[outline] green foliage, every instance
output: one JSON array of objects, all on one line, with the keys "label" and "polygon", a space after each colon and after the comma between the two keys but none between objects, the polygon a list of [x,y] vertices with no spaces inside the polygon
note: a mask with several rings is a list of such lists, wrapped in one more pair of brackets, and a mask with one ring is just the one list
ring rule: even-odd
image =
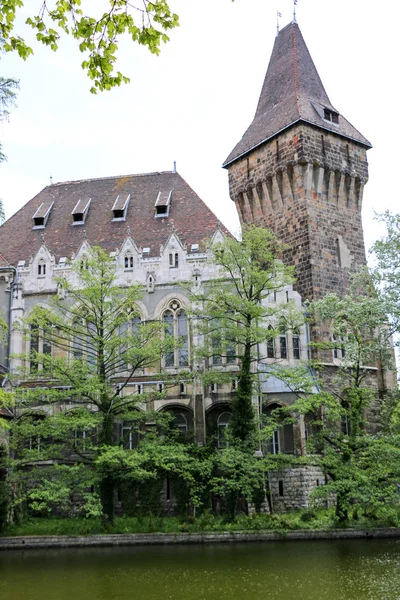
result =
[{"label": "green foliage", "polygon": [[[11,107],[15,105],[16,93],[19,87],[19,84],[17,80],[10,78],[6,78],[0,77],[0,121],[7,119]],[[0,199],[0,224],[4,221],[5,217],[2,201]],[[2,146],[0,142],[0,163],[6,159],[6,157],[2,151]],[[0,34],[0,42],[1,40],[1,32]],[[0,26],[0,33],[1,31],[1,24]]]},{"label": "green foliage", "polygon": [[377,218],[385,224],[387,231],[386,235],[376,242],[372,247],[371,251],[374,266],[372,270],[372,277],[380,300],[384,306],[385,310],[390,326],[389,331],[394,337],[394,342],[397,347],[399,344],[398,334],[400,330],[400,297],[399,293],[400,285],[400,215],[387,211]]},{"label": "green foliage", "polygon": [[[171,11],[167,0],[145,0],[140,4],[133,4],[128,0],[108,0],[109,8],[105,10],[96,3],[91,6],[89,13],[85,13],[81,0],[48,0],[42,4],[39,13],[31,12],[26,21],[36,34],[36,40],[54,51],[58,49],[60,38],[64,36],[72,36],[77,42],[79,50],[85,55],[82,67],[93,82],[92,93],[110,89],[130,80],[115,68],[119,43],[122,36],[128,35],[132,41],[144,46],[153,54],[159,54],[161,43],[169,40],[167,32],[179,25],[178,16]],[[22,0],[8,0],[0,4],[0,36],[6,51],[15,51],[25,60],[33,53],[33,49],[14,30],[17,15],[22,12],[23,4]]]},{"label": "green foliage", "polygon": [[[251,452],[257,447],[257,431],[252,399],[255,391],[256,373],[255,363],[264,357],[258,355],[258,349],[270,339],[277,336],[279,332],[279,324],[283,322],[288,329],[296,327],[304,321],[301,313],[290,303],[279,305],[267,301],[268,296],[279,291],[292,282],[292,269],[284,265],[279,259],[283,248],[271,231],[252,226],[244,228],[241,241],[228,237],[219,243],[213,243],[210,248],[213,263],[219,269],[219,277],[207,284],[204,290],[195,291],[193,297],[196,307],[194,311],[198,328],[207,343],[199,350],[200,358],[210,361],[214,367],[205,377],[219,379],[222,371],[231,376],[230,365],[237,361],[239,365],[238,382],[236,393],[231,405],[232,415],[229,428],[232,442],[247,446]],[[267,329],[268,322],[273,324],[273,329]]]},{"label": "green foliage", "polygon": [[[386,424],[369,422],[372,416],[379,415],[378,392],[377,382],[373,383],[376,364],[380,365],[381,373],[393,368],[393,359],[387,318],[384,310],[385,304],[375,291],[368,273],[364,270],[354,276],[349,294],[340,298],[332,294],[310,305],[311,320],[318,325],[320,340],[311,344],[317,354],[314,366],[321,378],[309,377],[304,371],[302,384],[300,371],[295,376],[281,371],[280,376],[296,382],[297,399],[289,409],[280,409],[287,421],[293,413],[304,416],[309,430],[308,450],[310,463],[319,465],[328,476],[327,484],[316,489],[315,498],[321,500],[336,500],[336,516],[339,523],[348,522],[354,504],[359,507],[361,513],[367,511],[378,511],[386,502],[394,506],[397,502],[397,483],[400,479],[399,458],[399,441],[393,416],[398,414],[398,403],[392,394],[389,417],[387,404],[385,411]],[[336,368],[331,367],[333,354],[338,349]]]},{"label": "green foliage", "polygon": [[[253,513],[249,515],[241,514],[229,522],[225,518],[217,517],[206,511],[198,518],[183,519],[176,517],[154,517],[154,515],[133,517],[116,517],[113,526],[107,529],[108,533],[121,534],[137,533],[224,532],[251,532],[274,531],[285,535],[287,531],[304,530],[331,530],[341,526],[336,519],[334,509],[323,509],[319,508],[295,511],[283,514],[259,514]],[[74,536],[103,534],[104,530],[101,520],[97,518],[87,519],[76,517],[72,519],[51,518],[32,518],[19,525],[8,525],[1,534],[6,536],[49,535],[67,535]],[[380,527],[398,527],[400,514],[399,506],[380,506],[378,511],[373,514],[359,510],[359,506],[353,506],[354,518],[348,521],[348,527],[364,530]]]},{"label": "green foliage", "polygon": [[[74,267],[71,279],[59,279],[60,291],[49,310],[38,306],[21,326],[32,345],[28,363],[17,375],[17,383],[22,380],[29,383],[15,388],[15,398],[18,418],[13,425],[11,444],[13,457],[11,467],[12,477],[22,482],[15,503],[27,502],[31,509],[38,511],[58,509],[68,513],[75,506],[94,515],[98,512],[98,501],[95,493],[87,494],[92,485],[99,496],[104,516],[111,522],[114,515],[114,494],[118,482],[128,475],[133,480],[142,482],[157,475],[146,453],[125,449],[116,434],[117,422],[128,420],[134,429],[140,430],[146,419],[151,418],[155,424],[166,424],[161,415],[136,410],[139,404],[145,404],[150,396],[128,393],[127,383],[134,372],[159,363],[161,355],[172,344],[159,321],[140,323],[133,327],[125,326],[139,315],[138,302],[142,294],[141,286],[120,287],[116,285],[116,264],[101,248],[93,248],[82,263]],[[52,353],[39,351],[38,339],[45,340],[53,349]],[[29,380],[45,380],[42,386],[30,386]],[[79,467],[82,478],[74,480],[74,469]],[[55,464],[55,468],[34,469],[39,465]],[[116,386],[113,378],[116,372],[123,373]],[[34,477],[38,477],[38,484],[33,486]],[[71,347],[74,355],[70,357]]]},{"label": "green foliage", "polygon": [[391,342],[392,333],[388,324],[387,303],[376,293],[370,273],[366,270],[362,270],[353,276],[349,294],[340,298],[334,294],[329,294],[322,299],[311,304],[310,309],[312,320],[328,329],[329,333],[322,334],[320,340],[311,344],[312,348],[323,356],[327,354],[331,357],[333,351],[337,351],[340,356],[340,362],[338,368],[337,382],[342,389],[346,387],[361,387],[369,373],[369,366],[379,364],[386,371],[394,368],[394,363]]}]

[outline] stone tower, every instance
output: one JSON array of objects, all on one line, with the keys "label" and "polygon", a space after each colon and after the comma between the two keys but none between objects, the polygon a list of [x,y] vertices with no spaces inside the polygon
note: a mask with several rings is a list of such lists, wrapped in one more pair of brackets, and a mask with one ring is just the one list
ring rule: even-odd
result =
[{"label": "stone tower", "polygon": [[342,295],[347,289],[349,271],[366,262],[361,217],[363,189],[368,179],[366,151],[372,146],[331,104],[305,43],[297,23],[293,22],[280,31],[277,36],[254,118],[250,126],[223,165],[229,172],[230,197],[235,202],[242,223],[263,225],[272,229],[288,245],[285,260],[296,267],[297,289],[304,299],[315,299],[333,291]]}]

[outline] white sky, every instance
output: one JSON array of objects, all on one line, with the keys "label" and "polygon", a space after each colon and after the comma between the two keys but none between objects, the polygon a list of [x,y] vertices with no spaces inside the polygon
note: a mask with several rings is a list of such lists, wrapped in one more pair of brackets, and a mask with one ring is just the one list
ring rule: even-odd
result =
[{"label": "white sky", "polygon": [[[171,7],[180,15],[181,26],[170,33],[171,42],[163,46],[160,57],[151,56],[145,49],[124,41],[118,67],[132,83],[94,96],[89,93],[90,82],[79,66],[83,59],[72,40],[65,41],[57,54],[35,45],[35,55],[25,62],[9,53],[3,56],[0,65],[0,75],[19,78],[21,87],[18,97],[18,107],[13,110],[9,123],[0,125],[0,138],[9,161],[0,167],[0,194],[8,217],[46,186],[51,175],[53,182],[155,171],[172,170],[175,159],[178,171],[232,232],[238,229],[237,211],[229,198],[227,173],[221,165],[252,120],[275,38],[277,8],[282,13],[281,28],[292,20],[293,0],[178,0],[170,0]],[[331,102],[374,146],[369,152],[370,178],[364,194],[364,221],[367,246],[371,243],[379,230],[372,218],[373,210],[396,209],[399,202],[397,185],[399,116],[398,29],[400,18],[400,3],[395,0],[298,0],[297,19]],[[39,6],[42,0],[29,0],[29,6]]]}]

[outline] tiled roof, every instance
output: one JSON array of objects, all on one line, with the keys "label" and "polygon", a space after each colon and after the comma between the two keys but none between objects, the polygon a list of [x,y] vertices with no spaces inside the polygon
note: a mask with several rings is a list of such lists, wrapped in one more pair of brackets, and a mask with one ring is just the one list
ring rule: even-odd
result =
[{"label": "tiled roof", "polygon": [[[174,172],[155,173],[84,180],[53,184],[45,188],[14,215],[0,227],[0,249],[6,260],[16,266],[19,260],[27,260],[36,253],[44,240],[48,249],[58,259],[63,256],[69,257],[79,249],[85,238],[92,245],[99,245],[111,252],[121,247],[129,232],[138,247],[150,247],[152,256],[159,255],[160,245],[165,243],[174,229],[182,242],[188,244],[200,244],[214,233],[218,224],[217,218],[178,173]],[[54,202],[45,229],[33,229],[33,216],[42,203]],[[71,213],[80,199],[90,199],[91,201],[84,225],[74,225]],[[155,218],[155,203],[159,194],[167,195],[172,191],[168,218]],[[129,194],[130,199],[125,220],[113,221],[112,209],[118,196],[126,199]],[[223,232],[228,233],[226,229],[222,227]]]},{"label": "tiled roof", "polygon": [[224,163],[224,167],[283,130],[300,121],[304,121],[358,142],[368,147],[372,145],[340,114],[339,123],[335,124],[324,119],[323,107],[338,113],[331,103],[327,95],[297,23],[291,23],[280,31],[276,39],[254,118],[250,126]]}]

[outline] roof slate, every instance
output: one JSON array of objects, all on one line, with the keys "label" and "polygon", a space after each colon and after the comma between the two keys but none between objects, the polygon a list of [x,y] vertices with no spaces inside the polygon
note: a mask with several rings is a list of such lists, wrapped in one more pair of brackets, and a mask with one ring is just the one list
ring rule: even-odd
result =
[{"label": "roof slate", "polygon": [[[49,251],[55,255],[56,260],[63,256],[70,257],[77,252],[85,239],[92,245],[98,245],[111,252],[122,246],[129,233],[138,247],[151,247],[150,256],[159,256],[160,246],[165,244],[173,229],[184,244],[201,243],[215,232],[219,220],[177,172],[162,172],[155,173],[84,180],[52,184],[46,187],[0,227],[0,251],[7,262],[15,266],[22,259],[28,260],[38,251],[44,240]],[[41,203],[55,201],[45,228],[40,230],[32,229],[32,218]],[[73,226],[71,212],[81,198],[91,198],[91,203],[84,224]],[[155,218],[155,200],[160,191],[164,194],[168,194],[173,190],[169,216],[165,218]],[[112,209],[117,195],[125,199],[130,193],[130,198],[125,221],[113,221]],[[222,226],[221,230],[230,235],[227,229]]]},{"label": "roof slate", "polygon": [[331,123],[323,118],[312,104],[320,105],[338,113],[332,105],[327,95],[297,23],[293,22],[280,31],[276,39],[254,118],[250,126],[223,164],[225,168],[231,163],[251,150],[285,129],[300,121],[304,121],[360,143],[365,146],[371,147],[371,143],[340,114],[338,125]]}]

